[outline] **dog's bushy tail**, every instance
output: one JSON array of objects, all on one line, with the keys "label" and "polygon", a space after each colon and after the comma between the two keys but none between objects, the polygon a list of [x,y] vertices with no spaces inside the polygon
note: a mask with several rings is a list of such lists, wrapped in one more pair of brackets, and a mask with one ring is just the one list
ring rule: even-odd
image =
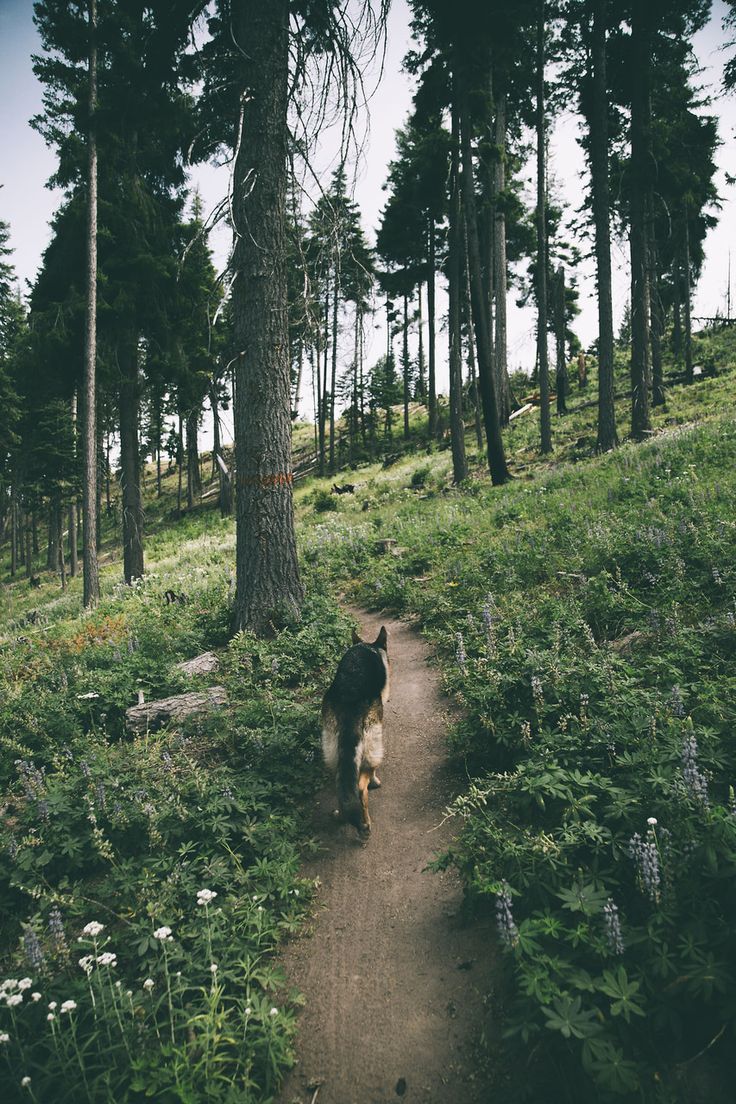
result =
[{"label": "dog's bushy tail", "polygon": [[356,750],[362,735],[362,726],[357,719],[346,719],[342,722],[339,743],[337,778],[337,795],[339,811],[343,820],[360,830],[362,823],[362,812],[358,784],[358,765],[356,759]]}]

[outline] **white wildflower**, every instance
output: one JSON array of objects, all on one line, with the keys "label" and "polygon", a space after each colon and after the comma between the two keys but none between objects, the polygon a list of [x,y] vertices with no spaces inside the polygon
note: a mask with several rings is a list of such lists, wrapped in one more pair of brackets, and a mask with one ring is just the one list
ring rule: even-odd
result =
[{"label": "white wildflower", "polygon": [[152,978],[147,978],[143,984],[143,988],[150,993],[154,986],[154,982]]},{"label": "white wildflower", "polygon": [[117,964],[117,958],[116,953],[110,952],[105,952],[97,957],[97,963],[102,966],[106,966],[115,967]]},{"label": "white wildflower", "polygon": [[11,979],[13,978],[4,980],[0,986],[0,992],[5,992],[14,990],[18,985],[17,979]]},{"label": "white wildflower", "polygon": [[210,966],[210,972],[214,974],[216,973],[218,969],[218,965],[216,963],[212,963]]},{"label": "white wildflower", "polygon": [[167,940],[171,935],[172,929],[167,926],[162,926],[155,930],[153,933],[154,938],[160,940]]},{"label": "white wildflower", "polygon": [[25,977],[18,982],[18,988],[21,992],[31,988],[33,983],[31,978]]},{"label": "white wildflower", "polygon": [[47,1021],[51,1022],[55,1020],[55,1015],[53,1012],[49,1012],[46,1017]]},{"label": "white wildflower", "polygon": [[65,1000],[62,1004],[60,1009],[61,1013],[69,1013],[74,1011],[77,1007],[76,1001],[72,1000]]},{"label": "white wildflower", "polygon": [[271,1007],[269,1014],[271,1017],[278,1015],[278,1009],[275,1007]]},{"label": "white wildflower", "polygon": [[249,1015],[253,1012],[251,1006],[246,1006],[245,1011],[245,1015]]},{"label": "white wildflower", "polygon": [[651,827],[652,827],[656,826],[658,822],[656,817],[649,817],[647,820],[647,824]]},{"label": "white wildflower", "polygon": [[19,992],[20,993],[9,995],[6,999],[6,1003],[9,1008],[15,1007],[22,1003],[23,999],[23,995]]},{"label": "white wildflower", "polygon": [[89,978],[93,968],[94,956],[90,954],[82,957],[77,961],[80,967],[86,974]]},{"label": "white wildflower", "polygon": [[217,892],[209,889],[203,889],[197,892],[197,904],[201,906],[209,904],[217,896]]},{"label": "white wildflower", "polygon": [[99,694],[93,691],[91,691],[86,693],[77,695],[77,700],[90,700],[94,699],[99,698]]},{"label": "white wildflower", "polygon": [[10,1038],[9,1034],[3,1031],[0,1035],[0,1044],[6,1044],[9,1042]]},{"label": "white wildflower", "polygon": [[20,1085],[25,1088],[30,1086],[31,1082],[31,1077],[27,1075],[22,1078]]},{"label": "white wildflower", "polygon": [[99,935],[104,929],[104,925],[96,921],[91,921],[83,929],[83,934],[95,937]]},{"label": "white wildflower", "polygon": [[41,999],[42,995],[40,992],[36,991],[31,994],[31,999],[35,1002],[39,1001]]},{"label": "white wildflower", "polygon": [[52,1001],[48,1004],[48,1008],[52,1011],[54,1011],[57,1007],[57,1003],[56,1001]]}]

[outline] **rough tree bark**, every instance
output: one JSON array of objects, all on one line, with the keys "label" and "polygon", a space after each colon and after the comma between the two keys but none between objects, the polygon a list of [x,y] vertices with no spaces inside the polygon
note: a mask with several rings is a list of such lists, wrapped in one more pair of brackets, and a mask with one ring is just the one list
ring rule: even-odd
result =
[{"label": "rough tree bark", "polygon": [[120,349],[121,374],[119,397],[121,481],[124,580],[128,584],[144,574],[143,535],[143,514],[140,484],[139,435],[139,391],[137,345],[135,339],[128,339],[127,344]]},{"label": "rough tree bark", "polygon": [[652,406],[663,406],[666,401],[664,386],[662,351],[662,341],[664,330],[663,308],[660,291],[658,252],[656,242],[652,233],[649,240],[648,256],[649,262],[649,280],[651,329],[652,401]]},{"label": "rough tree bark", "polygon": [[450,422],[453,469],[453,482],[457,484],[467,477],[467,466],[465,450],[462,390],[461,290],[463,239],[460,181],[460,134],[458,105],[453,102],[452,110],[450,221],[449,238],[448,277],[449,311],[448,320],[449,344]]},{"label": "rough tree bark", "polygon": [[608,0],[593,0],[592,51],[592,92],[589,120],[592,199],[595,239],[599,336],[598,341],[598,417],[597,448],[601,453],[618,445],[614,397],[614,345],[610,237],[610,197],[609,193],[607,55],[606,36]]},{"label": "rough tree bark", "polygon": [[408,311],[408,294],[404,292],[403,299],[402,349],[403,406],[403,437],[408,440],[410,434],[409,421],[410,386],[410,365],[408,335],[409,328]]},{"label": "rough tree bark", "polygon": [[88,0],[89,41],[88,76],[88,99],[89,121],[88,146],[87,243],[87,293],[83,393],[81,427],[82,467],[83,551],[83,602],[85,607],[95,606],[99,599],[99,574],[97,554],[98,512],[99,507],[96,376],[97,219],[97,149],[95,129],[95,114],[97,102],[97,0]]},{"label": "rough tree bark", "polygon": [[561,264],[555,273],[554,282],[554,324],[556,359],[556,372],[557,414],[561,416],[567,413],[566,399],[567,395],[567,376],[565,352],[566,321],[565,316],[565,274],[564,269]]},{"label": "rough tree bark", "polygon": [[685,203],[683,213],[683,233],[682,237],[683,245],[682,273],[683,277],[683,285],[684,347],[686,381],[691,384],[694,378],[693,367],[692,342],[691,293],[691,271],[689,233],[689,222],[687,205]]},{"label": "rough tree bark", "polygon": [[547,335],[547,263],[546,194],[546,138],[545,115],[544,58],[545,36],[545,0],[540,0],[538,10],[537,31],[536,82],[537,191],[537,210],[536,214],[537,232],[537,349],[540,407],[541,453],[546,454],[552,451]]},{"label": "rough tree bark", "polygon": [[[492,360],[487,309],[482,277],[476,200],[475,193],[469,111],[466,91],[463,87],[460,99],[462,176],[464,212],[466,222],[471,285],[472,309],[476,339],[477,358],[490,474],[494,485],[504,484],[510,477],[506,462],[500,426],[498,403]],[[457,75],[453,80],[453,100],[457,94]]]},{"label": "rough tree bark", "polygon": [[494,192],[495,198],[494,221],[494,246],[493,250],[494,268],[495,322],[494,363],[499,399],[499,416],[502,425],[507,425],[511,411],[511,400],[507,356],[507,258],[506,221],[503,194],[506,186],[505,173],[507,114],[506,93],[501,93],[498,97],[496,107],[495,132],[496,158],[494,173]]},{"label": "rough tree bark", "polygon": [[233,309],[236,346],[241,352],[238,362],[234,413],[237,478],[237,515],[235,629],[266,633],[299,615],[304,594],[299,576],[294,529],[291,460],[290,382],[287,316],[286,255],[287,114],[289,54],[289,0],[238,0],[234,5],[236,39],[242,51],[242,130],[247,139],[240,144],[236,160],[233,203],[235,240],[233,262],[238,277],[233,288]]},{"label": "rough tree bark", "polygon": [[335,472],[335,408],[337,377],[338,331],[338,315],[340,282],[339,273],[339,267],[336,262],[334,277],[332,305],[332,346],[331,369],[330,406],[330,420],[329,469],[331,475]]},{"label": "rough tree bark", "polygon": [[631,295],[631,335],[632,437],[640,440],[651,428],[649,388],[650,365],[649,360],[650,341],[647,242],[647,186],[650,170],[650,44],[649,15],[644,5],[633,4],[631,24],[632,58],[631,150],[632,176],[630,212]]},{"label": "rough tree bark", "polygon": [[187,465],[187,503],[189,510],[193,507],[195,500],[201,496],[202,487],[199,464],[198,439],[198,427],[200,412],[198,408],[187,414],[185,426]]},{"label": "rough tree bark", "polygon": [[434,440],[437,434],[436,362],[436,326],[435,269],[436,265],[435,244],[435,230],[434,219],[430,217],[428,224],[428,266],[427,289],[428,331],[428,429],[430,442]]}]

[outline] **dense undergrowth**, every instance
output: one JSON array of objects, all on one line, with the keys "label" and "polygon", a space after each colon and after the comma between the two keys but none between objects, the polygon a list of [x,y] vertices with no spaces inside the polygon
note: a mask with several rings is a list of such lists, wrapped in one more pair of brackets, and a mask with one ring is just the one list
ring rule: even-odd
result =
[{"label": "dense undergrowth", "polygon": [[[734,376],[731,372],[672,391],[652,441],[593,459],[594,388],[574,396],[570,415],[555,422],[555,459],[538,456],[536,417],[520,417],[506,435],[516,480],[500,490],[489,487],[480,455],[470,455],[474,473],[462,488],[450,488],[447,451],[405,456],[357,469],[355,496],[327,496],[331,480],[309,480],[297,488],[301,551],[309,597],[302,622],[268,642],[229,633],[234,528],[209,509],[174,518],[174,476],[148,505],[147,579],[134,588],[121,587],[112,531],[107,534],[102,606],[91,616],[80,616],[79,579],[62,596],[49,575],[35,594],[21,581],[7,587],[0,619],[0,774],[3,820],[0,854],[0,925],[6,981],[0,1016],[2,1098],[48,1101],[268,1101],[291,1054],[295,1000],[281,985],[274,949],[305,917],[314,886],[299,875],[300,853],[308,842],[301,808],[317,774],[317,702],[350,633],[335,596],[344,585],[367,605],[416,614],[438,651],[448,689],[465,708],[450,748],[469,773],[467,790],[454,806],[460,830],[453,851],[439,860],[461,870],[471,902],[496,914],[516,996],[506,1018],[512,1040],[559,1075],[544,1085],[544,1102],[618,1098],[666,1103],[728,1100],[728,1054],[733,1045],[736,840],[733,659],[736,641],[736,422],[727,413]],[[148,700],[191,687],[174,663],[215,648],[231,708],[204,721],[133,738],[123,730],[124,712],[142,690]],[[188,596],[186,605],[165,606],[162,592],[169,587]],[[378,537],[398,540],[398,555],[378,553]]]},{"label": "dense undergrowth", "polygon": [[[736,882],[736,750],[732,738],[736,719],[736,420],[722,415],[697,425],[670,428],[650,441],[580,465],[560,467],[497,491],[474,479],[460,491],[448,491],[442,468],[430,463],[372,489],[379,496],[380,535],[395,537],[403,548],[397,556],[376,554],[373,522],[333,518],[316,528],[311,555],[356,578],[356,593],[364,603],[417,614],[443,660],[446,684],[465,709],[452,737],[452,750],[466,765],[471,781],[454,808],[462,826],[456,844],[440,862],[457,865],[476,904],[493,909],[514,976],[516,997],[507,1028],[525,1052],[539,1054],[539,1042],[560,1068],[559,1090],[547,1083],[545,1099],[629,1098],[650,1101],[729,1100],[733,1073],[728,1057],[733,1045]],[[715,410],[730,378],[682,389],[682,404]]]},{"label": "dense undergrowth", "polygon": [[[318,578],[311,578],[304,622],[267,643],[241,633],[229,641],[229,550],[183,524],[161,543],[156,569],[138,587],[115,588],[92,617],[59,621],[3,650],[0,695],[0,736],[4,792],[0,888],[2,936],[6,971],[0,1020],[2,1100],[32,1098],[40,1102],[127,1100],[195,1101],[268,1100],[290,1056],[294,1021],[293,997],[284,989],[271,951],[303,919],[314,887],[298,873],[305,832],[298,810],[316,773],[317,698],[348,637],[347,622],[325,596]],[[227,688],[231,707],[213,718],[134,738],[124,732],[124,712],[142,688],[147,699],[193,687],[173,664],[214,646],[221,660],[215,680]],[[161,593],[168,585],[187,592],[187,605],[165,606]]]}]

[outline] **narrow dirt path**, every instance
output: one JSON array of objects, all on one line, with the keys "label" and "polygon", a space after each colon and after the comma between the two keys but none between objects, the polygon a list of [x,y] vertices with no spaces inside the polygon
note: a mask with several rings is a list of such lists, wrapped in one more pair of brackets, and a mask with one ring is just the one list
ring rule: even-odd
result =
[{"label": "narrow dirt path", "polygon": [[387,625],[392,668],[391,699],[385,710],[385,762],[380,774],[384,786],[369,795],[373,832],[364,846],[352,830],[335,824],[330,815],[336,804],[332,785],[317,796],[314,829],[323,850],[308,866],[307,875],[321,879],[318,910],[311,934],[298,939],[286,950],[284,962],[289,981],[306,995],[306,1007],[300,1015],[296,1065],[281,1091],[280,1104],[313,1104],[346,1104],[382,1104],[402,1098],[412,1104],[481,1104],[489,1099],[489,1084],[478,1063],[477,1045],[481,1034],[495,1033],[485,997],[492,990],[493,944],[488,925],[467,924],[462,918],[460,882],[452,872],[433,874],[425,867],[452,837],[452,826],[440,823],[454,787],[444,764],[449,705],[441,695],[438,674],[428,663],[428,649],[417,632],[408,625],[355,611],[365,639],[374,639],[382,623]]}]

